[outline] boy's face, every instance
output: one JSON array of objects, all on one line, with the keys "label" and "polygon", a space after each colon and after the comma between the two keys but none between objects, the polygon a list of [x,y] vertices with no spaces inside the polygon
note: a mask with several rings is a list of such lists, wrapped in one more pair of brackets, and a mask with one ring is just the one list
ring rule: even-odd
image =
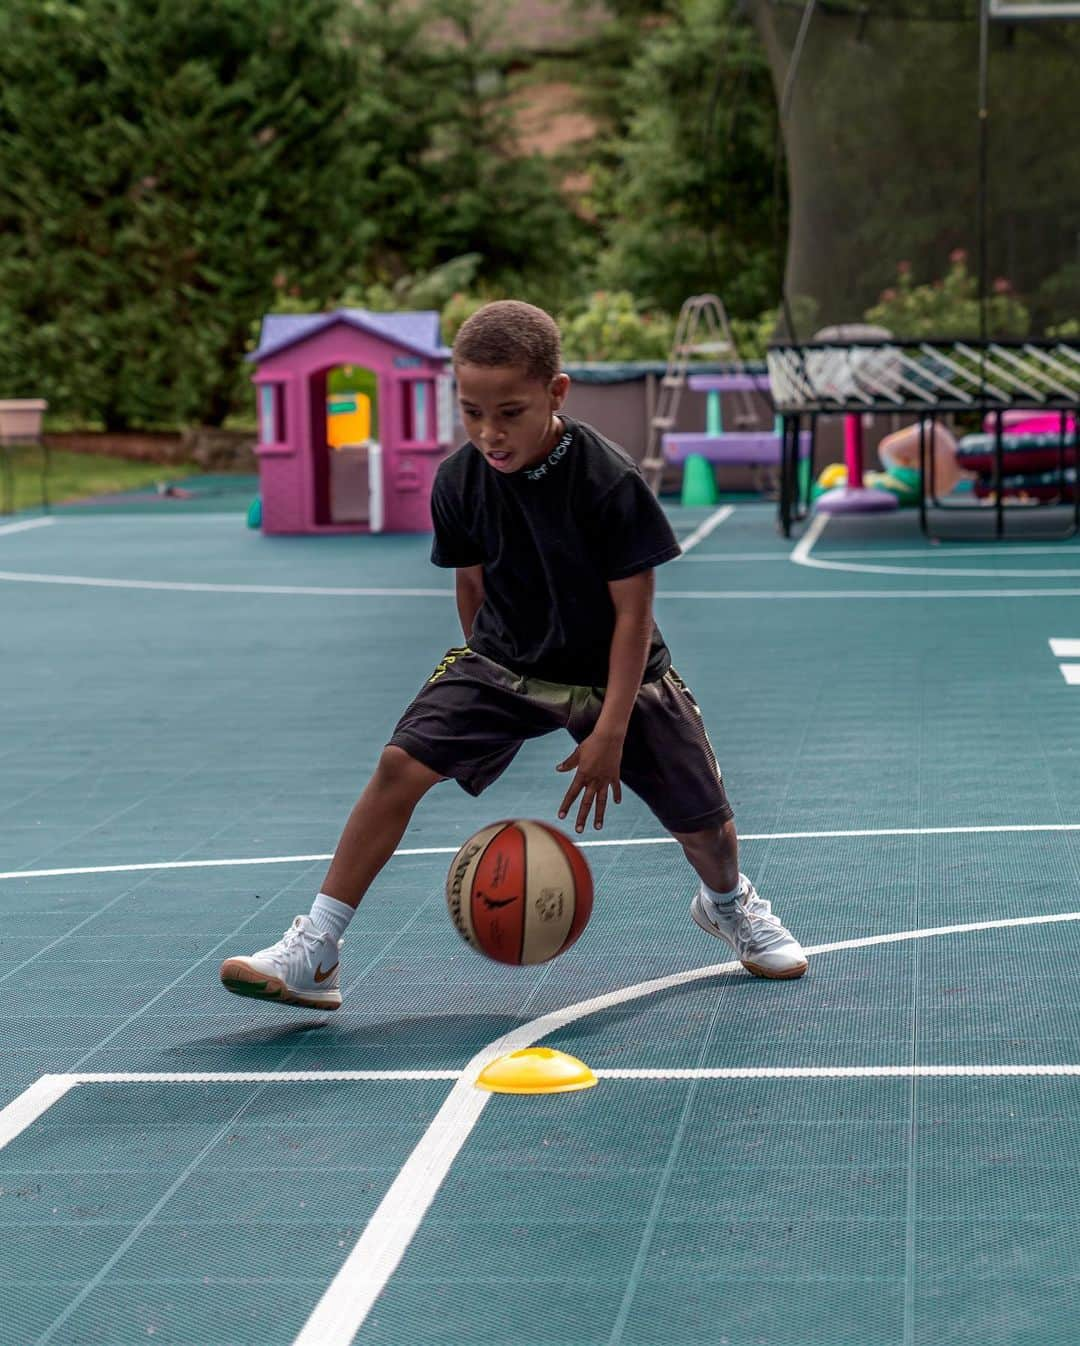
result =
[{"label": "boy's face", "polygon": [[464,424],[474,445],[480,450],[491,467],[502,473],[513,473],[537,464],[545,459],[557,441],[562,430],[555,416],[565,401],[570,382],[567,375],[560,374],[548,384],[515,366],[487,367],[462,363],[455,366],[459,402]]}]

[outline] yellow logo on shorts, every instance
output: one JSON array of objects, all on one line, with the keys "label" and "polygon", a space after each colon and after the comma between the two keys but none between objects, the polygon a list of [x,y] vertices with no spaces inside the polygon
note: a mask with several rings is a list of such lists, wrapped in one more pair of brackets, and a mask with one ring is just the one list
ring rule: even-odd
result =
[{"label": "yellow logo on shorts", "polygon": [[470,647],[455,647],[448,651],[442,660],[437,666],[433,674],[429,679],[429,684],[436,681],[445,674],[458,658],[472,654]]}]

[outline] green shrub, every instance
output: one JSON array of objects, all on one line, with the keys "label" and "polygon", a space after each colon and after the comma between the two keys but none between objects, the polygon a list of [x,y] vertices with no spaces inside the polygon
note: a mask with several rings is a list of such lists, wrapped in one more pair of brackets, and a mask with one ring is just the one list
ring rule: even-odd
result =
[{"label": "green shrub", "polygon": [[674,320],[669,314],[657,311],[639,311],[631,294],[625,291],[595,291],[581,309],[564,316],[561,321],[564,358],[569,361],[647,361],[666,360],[672,343]]},{"label": "green shrub", "polygon": [[[950,255],[948,273],[941,279],[918,285],[914,283],[909,262],[898,263],[896,284],[882,293],[877,304],[865,312],[866,322],[885,327],[896,337],[902,339],[939,339],[978,338],[981,328],[977,280],[968,272],[966,252],[958,248]],[[993,282],[993,293],[987,301],[987,330],[992,337],[1026,337],[1030,328],[1030,313],[1003,277]]]}]

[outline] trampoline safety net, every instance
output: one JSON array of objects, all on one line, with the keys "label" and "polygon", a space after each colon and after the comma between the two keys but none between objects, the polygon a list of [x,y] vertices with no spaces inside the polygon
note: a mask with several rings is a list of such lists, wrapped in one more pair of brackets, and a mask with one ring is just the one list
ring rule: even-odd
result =
[{"label": "trampoline safety net", "polygon": [[[750,0],[754,21],[767,49],[782,117],[790,197],[790,226],[785,284],[790,340],[806,340],[824,326],[873,322],[899,338],[1075,336],[1080,332],[1080,96],[1080,6],[1014,1],[1005,13],[1031,11],[1032,19],[1003,17],[996,6],[983,24],[978,0],[806,0]],[[982,135],[980,105],[988,108]]]}]

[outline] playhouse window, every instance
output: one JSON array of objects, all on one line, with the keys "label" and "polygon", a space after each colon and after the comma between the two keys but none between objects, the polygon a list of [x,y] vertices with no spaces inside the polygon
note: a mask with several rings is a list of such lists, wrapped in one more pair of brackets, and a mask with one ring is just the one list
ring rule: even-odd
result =
[{"label": "playhouse window", "polygon": [[404,383],[404,422],[405,440],[415,442],[424,442],[432,439],[432,389],[429,381],[412,381]]},{"label": "playhouse window", "polygon": [[261,384],[259,390],[259,442],[265,445],[281,443],[285,440],[284,419],[284,386],[277,384]]}]

